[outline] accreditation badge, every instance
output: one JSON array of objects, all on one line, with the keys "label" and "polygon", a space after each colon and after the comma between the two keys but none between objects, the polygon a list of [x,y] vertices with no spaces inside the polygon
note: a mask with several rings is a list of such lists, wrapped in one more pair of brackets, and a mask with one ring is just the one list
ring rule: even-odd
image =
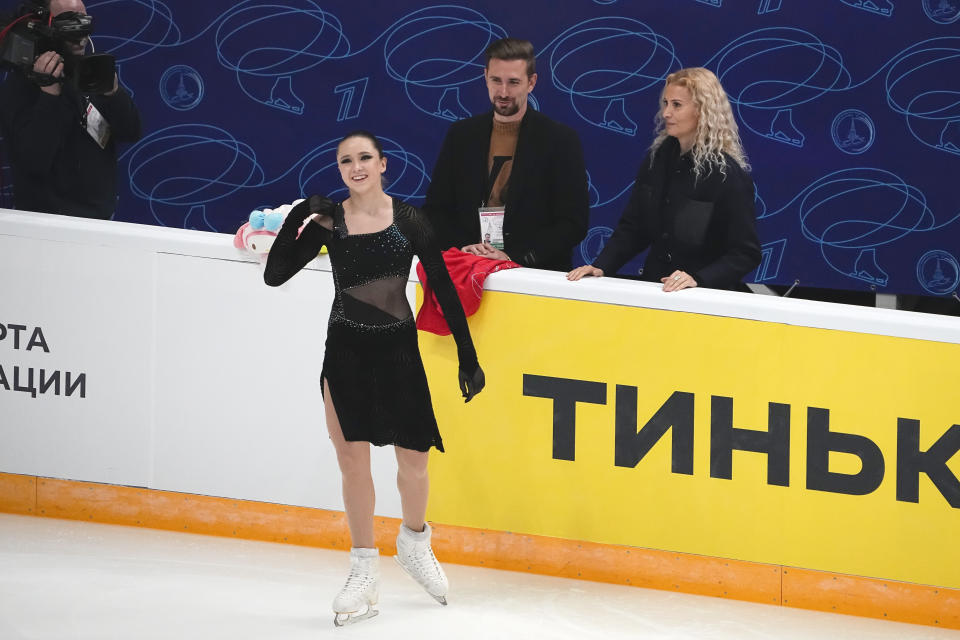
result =
[{"label": "accreditation badge", "polygon": [[110,125],[96,107],[92,103],[88,103],[84,119],[86,126],[86,130],[102,149],[105,149],[110,137]]},{"label": "accreditation badge", "polygon": [[502,251],[504,250],[504,239],[503,228],[504,214],[505,210],[503,206],[497,207],[482,207],[478,209],[480,221],[481,236],[480,241],[491,245],[495,248]]}]

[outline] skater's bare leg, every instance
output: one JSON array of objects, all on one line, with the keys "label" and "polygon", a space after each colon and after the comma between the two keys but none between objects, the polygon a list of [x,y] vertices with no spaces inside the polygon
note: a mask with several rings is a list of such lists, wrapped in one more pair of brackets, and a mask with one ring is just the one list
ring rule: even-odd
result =
[{"label": "skater's bare leg", "polygon": [[395,446],[396,457],[398,465],[397,484],[401,499],[403,522],[408,528],[416,532],[422,532],[424,528],[429,489],[428,464],[429,452],[422,452]]},{"label": "skater's bare leg", "polygon": [[375,548],[373,521],[375,502],[375,493],[370,464],[370,446],[368,442],[349,442],[344,439],[341,427],[332,402],[328,382],[324,380],[324,400],[327,428],[335,449],[339,466],[342,476],[342,492],[353,548]]},{"label": "skater's bare leg", "polygon": [[398,486],[401,496],[403,520],[397,540],[397,561],[432,597],[442,604],[447,604],[448,581],[442,568],[433,553],[431,546],[432,531],[425,521],[429,484],[427,467],[428,453],[395,447],[398,464]]},{"label": "skater's bare leg", "polygon": [[332,402],[328,383],[324,379],[324,403],[328,432],[333,443],[342,477],[343,498],[352,542],[350,557],[350,572],[345,585],[333,600],[334,624],[340,626],[367,619],[378,614],[374,607],[377,603],[379,595],[379,556],[374,542],[373,521],[375,496],[370,465],[370,445],[366,442],[347,442],[344,438],[341,426]]}]

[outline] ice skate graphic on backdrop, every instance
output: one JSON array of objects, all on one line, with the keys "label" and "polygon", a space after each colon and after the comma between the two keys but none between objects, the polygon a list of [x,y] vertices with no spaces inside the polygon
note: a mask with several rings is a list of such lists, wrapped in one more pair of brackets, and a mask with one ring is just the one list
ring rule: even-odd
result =
[{"label": "ice skate graphic on backdrop", "polygon": [[805,137],[795,126],[792,119],[792,109],[781,109],[776,114],[771,124],[767,137],[774,140],[800,148],[804,146]]},{"label": "ice skate graphic on backdrop", "polygon": [[947,123],[941,133],[940,141],[936,148],[960,155],[960,119],[954,119]]},{"label": "ice skate graphic on backdrop", "polygon": [[443,605],[447,604],[448,581],[442,568],[434,555],[430,544],[431,536],[431,529],[429,524],[425,524],[424,531],[418,533],[401,524],[400,531],[397,538],[397,554],[395,558],[402,568],[427,591],[429,595]]},{"label": "ice skate graphic on backdrop", "polygon": [[861,280],[880,286],[886,286],[888,281],[889,276],[879,265],[877,261],[876,252],[875,248],[863,249],[856,259],[853,272],[850,275]]},{"label": "ice skate graphic on backdrop", "polygon": [[378,602],[379,588],[379,549],[355,548],[350,551],[350,572],[345,585],[334,599],[333,608],[335,615],[334,624],[338,627],[350,624],[376,616],[379,611],[373,608]]},{"label": "ice skate graphic on backdrop", "polygon": [[600,126],[605,129],[632,136],[636,134],[637,128],[636,124],[626,111],[625,101],[622,97],[611,100],[604,113],[604,120]]},{"label": "ice skate graphic on backdrop", "polygon": [[451,121],[455,121],[470,117],[471,113],[462,105],[460,98],[459,87],[448,87],[444,91],[438,102],[438,106],[433,115]]}]

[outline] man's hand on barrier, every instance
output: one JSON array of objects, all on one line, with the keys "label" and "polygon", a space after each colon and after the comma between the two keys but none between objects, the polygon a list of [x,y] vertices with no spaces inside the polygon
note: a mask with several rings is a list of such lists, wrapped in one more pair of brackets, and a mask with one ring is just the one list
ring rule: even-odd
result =
[{"label": "man's hand on barrier", "polygon": [[494,247],[488,243],[478,243],[476,244],[467,245],[461,248],[461,251],[490,259],[501,260],[510,260],[511,258],[504,252]]},{"label": "man's hand on barrier", "polygon": [[591,265],[583,265],[574,269],[567,274],[567,279],[571,281],[576,281],[581,279],[586,276],[597,277],[604,277],[604,271]]}]

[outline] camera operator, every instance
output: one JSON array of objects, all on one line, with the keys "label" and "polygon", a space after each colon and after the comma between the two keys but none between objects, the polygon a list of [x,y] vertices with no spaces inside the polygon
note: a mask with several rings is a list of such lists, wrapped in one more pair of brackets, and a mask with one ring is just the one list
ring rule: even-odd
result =
[{"label": "camera operator", "polygon": [[[16,209],[103,219],[111,218],[116,207],[117,179],[117,143],[138,141],[141,134],[140,117],[131,97],[119,83],[115,72],[112,88],[100,94],[84,95],[65,71],[71,67],[70,57],[84,56],[90,39],[84,35],[78,38],[65,38],[57,49],[42,52],[37,56],[31,73],[18,68],[11,70],[0,89],[0,125],[13,172],[14,200]],[[43,4],[53,18],[68,11],[86,15],[85,5],[79,0],[46,0]],[[51,84],[43,85],[45,75],[47,81],[56,80]]]}]

